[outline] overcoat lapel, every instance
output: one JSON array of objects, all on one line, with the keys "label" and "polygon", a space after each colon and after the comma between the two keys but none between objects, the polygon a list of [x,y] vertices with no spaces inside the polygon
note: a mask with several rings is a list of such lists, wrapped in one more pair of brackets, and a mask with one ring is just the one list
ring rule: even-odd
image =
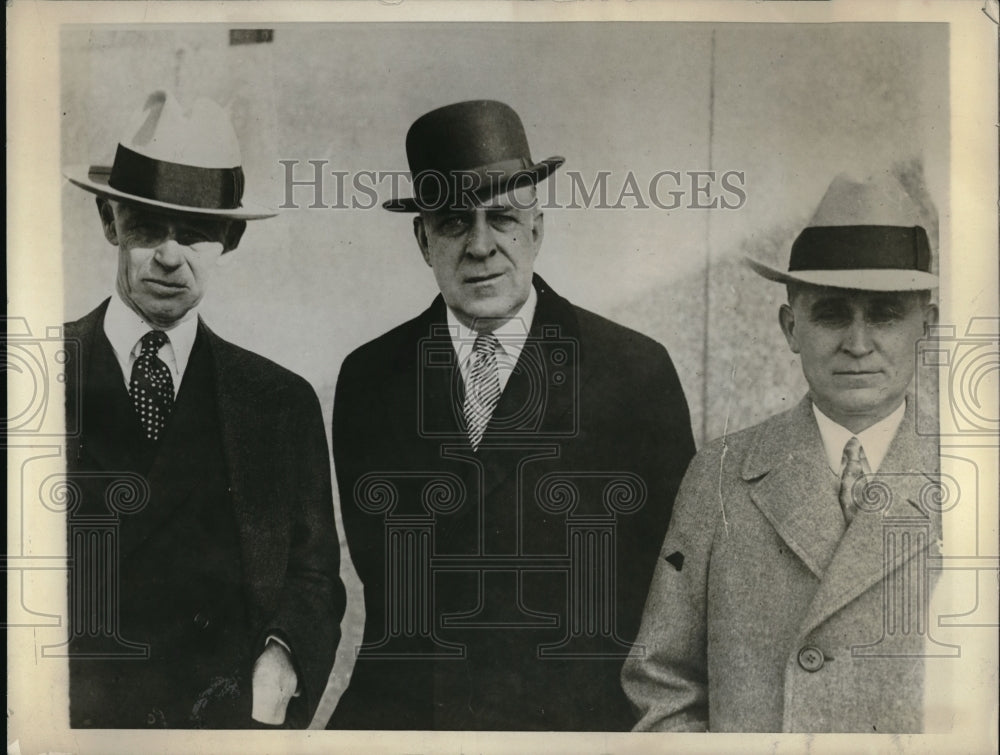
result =
[{"label": "overcoat lapel", "polygon": [[[491,443],[530,445],[532,450],[525,449],[520,456],[548,456],[540,446],[552,446],[550,452],[553,456],[557,451],[558,439],[545,441],[547,429],[559,427],[563,424],[560,420],[570,413],[582,387],[583,371],[579,326],[571,304],[555,293],[537,274],[532,281],[539,295],[534,318],[517,365],[510,376],[484,435],[481,451],[484,467],[485,497],[489,496],[521,467],[511,463],[510,454],[490,453]],[[548,371],[561,366],[550,361],[555,349],[561,349],[571,362],[567,368],[575,370],[576,378],[558,384],[552,381]],[[538,408],[538,414],[528,414],[516,429],[509,427],[509,419],[518,415],[525,407]]]},{"label": "overcoat lapel", "polygon": [[[801,631],[806,633],[844,606],[936,542],[941,534],[940,515],[927,503],[934,491],[939,465],[936,443],[931,439],[922,440],[915,434],[913,400],[907,396],[906,410],[898,431],[877,474],[872,477],[871,500],[872,510],[858,511],[841,540],[804,620]],[[887,527],[902,525],[918,530],[926,529],[927,535],[918,548],[915,539],[911,538],[909,548],[895,547],[891,560],[886,561],[884,540]]]},{"label": "overcoat lapel", "polygon": [[763,427],[754,442],[753,449],[742,464],[741,475],[750,485],[750,497],[788,546],[819,579],[823,578],[844,531],[844,519],[837,500],[837,480],[828,466],[810,400],[807,396],[796,408]]},{"label": "overcoat lapel", "polygon": [[457,360],[448,331],[443,299],[439,296],[411,325],[407,335],[399,340],[404,343],[385,379],[380,395],[384,397],[386,414],[397,419],[387,429],[393,436],[386,438],[387,445],[400,449],[414,449],[414,436],[427,440],[435,449],[443,444],[453,445],[466,439],[461,407],[463,386]]}]

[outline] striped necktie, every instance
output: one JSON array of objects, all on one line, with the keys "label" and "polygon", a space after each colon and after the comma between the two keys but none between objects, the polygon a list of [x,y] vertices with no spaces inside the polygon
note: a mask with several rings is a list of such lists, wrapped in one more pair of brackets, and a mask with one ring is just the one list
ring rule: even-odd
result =
[{"label": "striped necktie", "polygon": [[156,441],[165,426],[173,407],[174,401],[173,383],[169,368],[157,355],[160,348],[170,340],[164,331],[151,330],[141,338],[141,352],[133,364],[129,389],[133,404],[147,440]]},{"label": "striped necktie", "polygon": [[496,348],[499,344],[497,337],[490,333],[478,335],[473,348],[473,361],[465,396],[464,409],[469,440],[473,450],[477,449],[482,439],[489,421],[500,397],[500,386],[496,355]]},{"label": "striped necktie", "polygon": [[842,462],[843,468],[839,491],[839,499],[845,520],[850,524],[858,510],[857,499],[861,492],[855,492],[856,483],[864,474],[864,466],[865,456],[859,439],[854,435],[846,444],[843,453]]}]

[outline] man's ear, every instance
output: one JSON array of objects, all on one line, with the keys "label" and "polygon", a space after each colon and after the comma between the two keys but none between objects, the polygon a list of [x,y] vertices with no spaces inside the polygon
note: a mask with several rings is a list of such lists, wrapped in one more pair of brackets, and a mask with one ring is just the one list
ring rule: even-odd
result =
[{"label": "man's ear", "polygon": [[246,228],[247,224],[245,220],[235,220],[230,222],[225,235],[224,244],[224,248],[226,252],[232,251],[236,249]]},{"label": "man's ear", "polygon": [[429,247],[424,222],[422,216],[418,215],[413,219],[413,231],[425,263],[429,266],[431,266],[429,251]]},{"label": "man's ear", "polygon": [[779,324],[789,347],[792,352],[798,354],[800,350],[795,333],[795,316],[791,306],[787,303],[780,306],[779,311]]},{"label": "man's ear", "polygon": [[934,303],[930,302],[924,305],[924,335],[926,336],[930,335],[930,329],[938,324],[939,312],[938,306]]},{"label": "man's ear", "polygon": [[114,209],[112,203],[107,197],[97,196],[96,201],[104,232],[106,239],[113,245],[118,246],[117,229],[116,229]]},{"label": "man's ear", "polygon": [[544,213],[539,210],[533,219],[532,228],[533,240],[537,250],[540,245],[544,236]]}]

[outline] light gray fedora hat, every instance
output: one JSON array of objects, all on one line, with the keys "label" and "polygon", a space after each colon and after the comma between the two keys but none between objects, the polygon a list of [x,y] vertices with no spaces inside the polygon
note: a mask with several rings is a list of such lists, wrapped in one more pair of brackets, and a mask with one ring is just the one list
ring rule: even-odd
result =
[{"label": "light gray fedora hat", "polygon": [[781,270],[749,257],[744,260],[753,270],[767,279],[782,283],[803,283],[818,286],[877,291],[929,290],[938,287],[938,277],[930,271],[931,247],[927,229],[936,227],[931,208],[922,207],[907,191],[894,175],[884,172],[859,182],[842,173],[833,180],[808,226],[799,234],[792,246],[788,268]]},{"label": "light gray fedora hat", "polygon": [[75,185],[97,195],[139,204],[164,211],[240,220],[252,220],[274,216],[277,212],[265,207],[243,202],[244,177],[238,141],[229,117],[221,107],[208,99],[200,98],[185,112],[175,97],[164,91],[156,91],[148,96],[143,106],[132,118],[124,138],[119,141],[112,166],[69,166],[63,174]]}]

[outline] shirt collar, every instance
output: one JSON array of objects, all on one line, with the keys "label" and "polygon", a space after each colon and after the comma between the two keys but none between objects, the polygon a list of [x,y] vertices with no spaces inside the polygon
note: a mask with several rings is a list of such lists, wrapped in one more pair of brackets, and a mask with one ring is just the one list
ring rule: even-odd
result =
[{"label": "shirt collar", "polygon": [[872,473],[877,472],[902,421],[905,411],[905,399],[890,415],[861,432],[853,433],[828,417],[812,402],[812,407],[819,429],[828,463],[832,471],[839,476],[841,472],[844,447],[853,435],[858,437]]},{"label": "shirt collar", "polygon": [[[498,338],[500,350],[509,357],[511,363],[516,363],[525,345],[537,304],[537,293],[533,285],[525,302],[513,317],[492,332]],[[448,306],[447,311],[447,324],[452,343],[461,364],[465,363],[471,356],[474,343],[478,333],[461,323]]]},{"label": "shirt collar", "polygon": [[[163,348],[171,350],[177,377],[182,377],[186,368],[197,333],[197,319],[196,309],[192,309],[182,321],[167,329],[156,328],[126,305],[117,292],[111,297],[104,319],[104,331],[128,381],[131,368],[131,360],[138,356],[140,350],[139,341],[149,330],[160,329],[167,333],[170,341]],[[175,391],[178,386],[175,382]]]}]

